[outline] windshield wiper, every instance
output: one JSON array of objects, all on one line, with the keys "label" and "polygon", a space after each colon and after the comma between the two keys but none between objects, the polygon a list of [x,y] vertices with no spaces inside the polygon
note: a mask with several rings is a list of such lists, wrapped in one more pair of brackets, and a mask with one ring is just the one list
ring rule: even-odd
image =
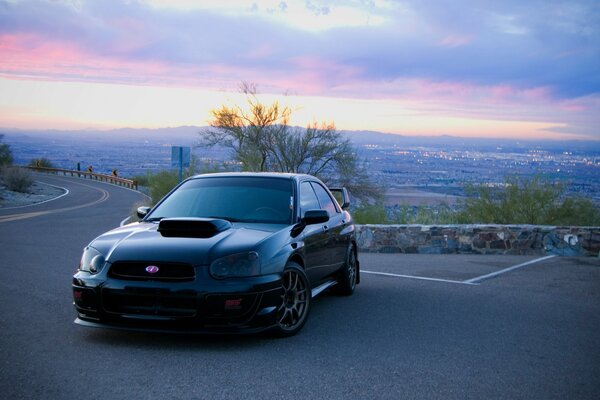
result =
[{"label": "windshield wiper", "polygon": [[148,222],[157,222],[163,219],[165,217],[153,217],[151,218],[146,219],[143,221]]}]

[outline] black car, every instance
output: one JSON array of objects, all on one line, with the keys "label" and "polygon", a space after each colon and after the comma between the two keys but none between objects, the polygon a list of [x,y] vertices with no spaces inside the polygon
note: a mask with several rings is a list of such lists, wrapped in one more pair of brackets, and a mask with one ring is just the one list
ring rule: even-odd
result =
[{"label": "black car", "polygon": [[[281,335],[293,335],[303,327],[309,313],[312,298],[330,287],[341,295],[351,295],[360,279],[354,226],[351,216],[346,210],[350,206],[346,189],[329,189],[318,179],[310,175],[266,173],[226,173],[195,176],[182,182],[153,208],[142,207],[137,210],[141,221],[112,230],[93,240],[84,250],[79,268],[73,279],[74,304],[78,315],[75,323],[86,326],[182,332],[254,332],[270,329]],[[339,195],[339,201],[332,195],[332,191]]]}]

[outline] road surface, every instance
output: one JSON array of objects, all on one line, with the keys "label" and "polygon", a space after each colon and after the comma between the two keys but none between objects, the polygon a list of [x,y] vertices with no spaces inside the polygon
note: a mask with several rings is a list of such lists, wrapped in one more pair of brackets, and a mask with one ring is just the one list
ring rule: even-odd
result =
[{"label": "road surface", "polygon": [[300,334],[288,339],[275,339],[267,335],[245,336],[193,336],[123,332],[75,326],[70,283],[84,246],[97,235],[119,224],[131,211],[133,203],[143,200],[139,193],[101,183],[69,178],[38,176],[41,181],[66,188],[69,195],[41,205],[0,211],[0,392],[5,399],[352,399],[597,399],[600,388],[600,260],[596,258],[554,258],[495,256],[361,254],[362,282],[353,296],[346,298],[327,294],[315,300],[309,320]]}]

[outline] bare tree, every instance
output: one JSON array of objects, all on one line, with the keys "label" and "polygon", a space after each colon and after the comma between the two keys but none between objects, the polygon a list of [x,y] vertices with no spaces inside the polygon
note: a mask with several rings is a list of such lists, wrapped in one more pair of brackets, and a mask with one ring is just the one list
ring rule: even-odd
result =
[{"label": "bare tree", "polygon": [[362,164],[358,160],[355,149],[348,138],[344,138],[332,122],[319,125],[316,121],[305,128],[292,127],[288,124],[292,109],[275,102],[268,106],[259,101],[255,84],[242,83],[240,91],[246,95],[248,108],[223,106],[219,109],[213,110],[209,130],[201,133],[202,137],[201,143],[209,146],[220,145],[230,149],[235,160],[242,164],[242,169],[248,171],[270,171],[312,174],[319,177],[331,185],[343,184],[353,191],[355,196],[363,198],[381,198],[381,189],[372,182]]},{"label": "bare tree", "polygon": [[243,82],[240,88],[242,93],[246,94],[248,111],[239,106],[228,107],[224,105],[219,109],[212,110],[213,119],[210,123],[211,129],[203,133],[203,143],[210,146],[221,145],[232,150],[235,159],[242,163],[244,171],[266,171],[269,159],[269,150],[272,146],[273,137],[279,129],[283,129],[287,126],[291,112],[290,107],[281,107],[277,101],[268,106],[259,101],[255,85]]}]

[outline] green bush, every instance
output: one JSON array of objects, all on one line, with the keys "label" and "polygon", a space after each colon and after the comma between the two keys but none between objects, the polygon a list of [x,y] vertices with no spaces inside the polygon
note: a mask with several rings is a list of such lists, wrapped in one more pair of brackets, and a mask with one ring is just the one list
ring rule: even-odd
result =
[{"label": "green bush", "polygon": [[31,160],[29,164],[29,166],[35,167],[48,168],[54,168],[54,166],[52,162],[48,159],[44,157],[40,158],[36,158]]},{"label": "green bush", "polygon": [[470,187],[467,192],[474,196],[466,200],[463,204],[463,211],[458,214],[458,222],[463,223],[527,224],[538,225],[571,225],[575,226],[600,224],[600,212],[590,200],[578,197],[566,197],[564,185],[545,182],[539,177],[534,177],[529,179],[513,177],[508,177],[503,187],[495,188],[483,185]]},{"label": "green bush", "polygon": [[22,168],[15,167],[6,168],[3,172],[3,180],[8,190],[18,192],[27,193],[29,189],[33,183],[33,179],[28,171]]},{"label": "green bush", "polygon": [[384,205],[380,203],[375,204],[370,204],[362,205],[356,208],[352,211],[352,215],[355,223],[360,224],[385,224],[389,223]]},{"label": "green bush", "polygon": [[[0,143],[0,168],[7,166],[12,164],[13,159],[11,149],[10,151],[10,146],[4,143]],[[0,142],[1,142],[4,135],[0,135]]]},{"label": "green bush", "polygon": [[157,203],[160,200],[178,184],[178,172],[174,171],[169,171],[165,170],[154,174],[149,174],[148,181],[149,190],[149,194],[152,200],[153,205]]}]

